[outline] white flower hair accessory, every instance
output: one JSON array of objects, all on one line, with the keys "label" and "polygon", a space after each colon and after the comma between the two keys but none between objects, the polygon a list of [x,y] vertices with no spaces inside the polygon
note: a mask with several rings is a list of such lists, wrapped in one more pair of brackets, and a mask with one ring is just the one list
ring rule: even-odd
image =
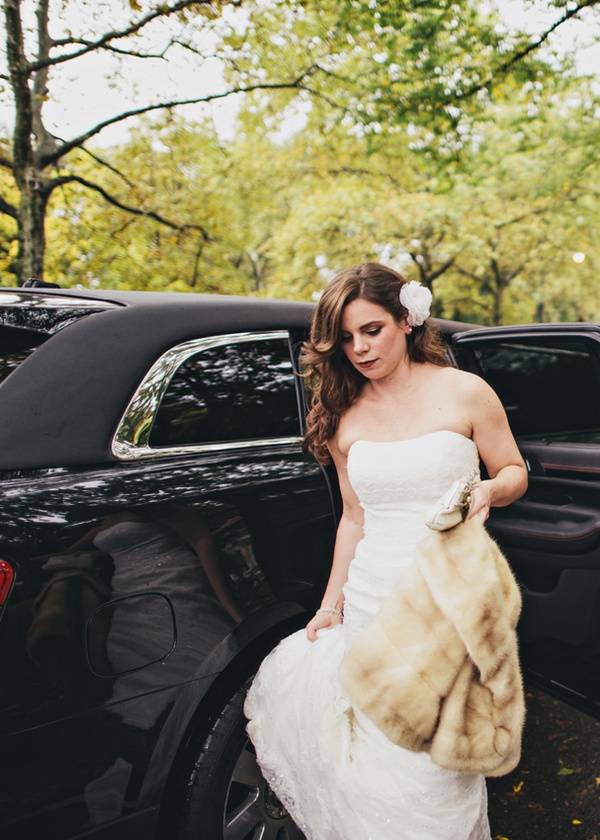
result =
[{"label": "white flower hair accessory", "polygon": [[416,281],[412,281],[402,285],[399,296],[400,302],[407,311],[407,323],[412,327],[421,326],[430,314],[430,308],[432,300],[432,295],[430,290]]}]

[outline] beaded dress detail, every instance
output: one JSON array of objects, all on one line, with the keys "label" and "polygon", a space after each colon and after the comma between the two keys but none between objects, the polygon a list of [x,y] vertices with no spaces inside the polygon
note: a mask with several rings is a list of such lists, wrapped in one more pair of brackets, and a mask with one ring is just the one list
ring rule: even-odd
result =
[{"label": "beaded dress detail", "polygon": [[245,707],[250,735],[264,776],[309,840],[490,840],[485,781],[481,775],[453,773],[435,766],[427,754],[410,752],[394,744],[365,716],[353,708],[336,675],[343,654],[377,612],[385,597],[413,561],[414,547],[430,533],[425,522],[432,507],[453,482],[478,469],[480,459],[474,442],[452,431],[439,431],[415,439],[389,442],[356,441],[348,455],[348,475],[365,513],[364,536],[358,545],[344,589],[344,624],[321,632],[317,641],[310,644],[303,629],[284,640],[264,661],[250,689]]}]

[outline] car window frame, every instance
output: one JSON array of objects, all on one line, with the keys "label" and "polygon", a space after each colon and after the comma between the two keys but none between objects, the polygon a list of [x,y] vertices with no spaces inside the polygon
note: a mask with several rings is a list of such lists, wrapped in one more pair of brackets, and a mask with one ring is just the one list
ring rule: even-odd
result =
[{"label": "car window frame", "polygon": [[[600,326],[583,322],[579,324],[547,324],[483,328],[453,336],[454,351],[458,351],[458,363],[460,367],[487,379],[479,364],[474,351],[483,344],[490,346],[507,342],[530,342],[549,343],[556,339],[563,341],[579,341],[585,346],[592,373],[594,374],[600,388]],[[539,442],[547,445],[555,442],[571,446],[595,447],[598,443],[585,443],[573,441],[563,441],[556,439],[551,435],[541,433],[515,434],[517,441],[523,444]]]},{"label": "car window frame", "polygon": [[[302,403],[289,331],[277,329],[214,335],[186,341],[168,350],[151,366],[126,407],[111,441],[111,453],[119,461],[162,458],[201,453],[232,451],[251,447],[280,446],[301,443]],[[233,441],[221,441],[161,447],[151,447],[148,442],[153,423],[166,390],[179,367],[191,357],[205,350],[227,345],[281,339],[286,342],[293,373],[299,425],[298,436],[288,436],[245,439]]]}]

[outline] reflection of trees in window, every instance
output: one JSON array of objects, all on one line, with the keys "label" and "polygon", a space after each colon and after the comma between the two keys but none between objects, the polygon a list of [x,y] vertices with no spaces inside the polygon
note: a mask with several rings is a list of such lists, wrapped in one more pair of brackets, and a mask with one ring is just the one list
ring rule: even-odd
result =
[{"label": "reflection of trees in window", "polygon": [[52,334],[88,315],[104,311],[106,306],[93,308],[88,305],[77,308],[71,306],[63,308],[54,307],[46,309],[42,307],[38,308],[31,306],[21,308],[8,306],[0,309],[0,320],[3,325],[24,328]]},{"label": "reflection of trees in window", "polygon": [[166,446],[219,441],[246,440],[299,435],[299,421],[292,365],[287,344],[284,340],[271,339],[243,342],[204,350],[182,364],[173,377],[159,408],[149,440],[150,446]]},{"label": "reflection of trees in window", "polygon": [[482,374],[498,394],[506,409],[514,434],[519,436],[559,438],[566,441],[592,441],[600,429],[600,391],[598,378],[587,344],[583,341],[564,339],[554,339],[550,342],[495,343],[478,348],[475,352]]},{"label": "reflection of trees in window", "polygon": [[[20,329],[0,323],[0,383],[6,379],[33,351],[36,347],[47,339],[47,335],[31,329]],[[4,319],[0,309],[0,322]]]},{"label": "reflection of trees in window", "polygon": [[62,308],[54,307],[47,309],[42,306],[38,308],[34,304],[26,306],[0,306],[0,383],[6,379],[30,354],[52,334],[85,316],[103,311],[103,308],[93,308],[88,305],[80,308]]},{"label": "reflection of trees in window", "polygon": [[27,352],[9,354],[0,356],[0,383],[2,383],[27,357],[32,351],[25,351]]}]

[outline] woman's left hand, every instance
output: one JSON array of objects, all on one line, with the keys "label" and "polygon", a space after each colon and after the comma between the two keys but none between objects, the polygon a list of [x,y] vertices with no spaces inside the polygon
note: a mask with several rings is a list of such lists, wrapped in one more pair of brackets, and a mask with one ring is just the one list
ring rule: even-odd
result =
[{"label": "woman's left hand", "polygon": [[490,511],[491,501],[491,482],[488,480],[483,480],[476,485],[471,492],[472,500],[466,520],[471,519],[477,516],[484,522],[488,519]]}]

